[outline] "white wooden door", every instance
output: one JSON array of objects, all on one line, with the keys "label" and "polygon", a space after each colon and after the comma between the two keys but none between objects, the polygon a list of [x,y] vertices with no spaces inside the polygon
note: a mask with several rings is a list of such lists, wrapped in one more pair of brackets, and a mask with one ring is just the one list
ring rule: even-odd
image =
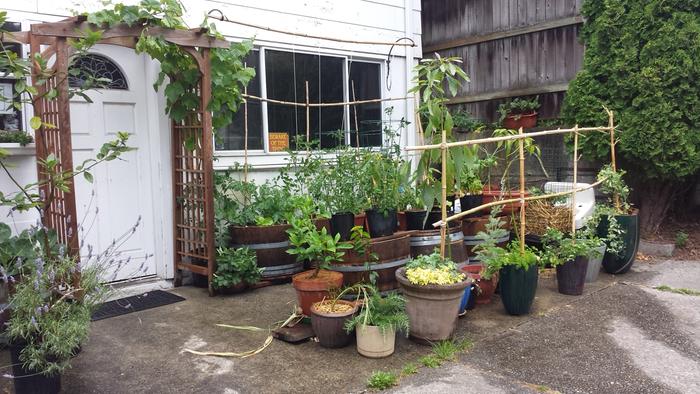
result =
[{"label": "white wooden door", "polygon": [[[130,133],[128,145],[137,149],[121,156],[121,160],[105,162],[93,168],[94,182],[90,183],[81,177],[75,183],[77,211],[81,226],[81,254],[85,257],[88,253],[88,245],[92,246],[93,254],[102,252],[114,242],[124,242],[119,248],[119,254],[103,269],[103,280],[109,282],[128,280],[156,274],[153,256],[155,249],[152,184],[151,157],[148,139],[148,115],[146,109],[146,91],[151,85],[145,81],[145,58],[128,48],[108,45],[98,45],[93,49],[95,62],[86,65],[98,73],[103,72],[112,73],[113,87],[88,92],[91,103],[77,97],[71,99],[70,111],[74,165],[78,165],[86,159],[95,157],[103,143],[114,140],[118,131]],[[123,241],[119,240],[132,229],[138,222],[135,232]],[[116,83],[120,71],[125,84]]]}]

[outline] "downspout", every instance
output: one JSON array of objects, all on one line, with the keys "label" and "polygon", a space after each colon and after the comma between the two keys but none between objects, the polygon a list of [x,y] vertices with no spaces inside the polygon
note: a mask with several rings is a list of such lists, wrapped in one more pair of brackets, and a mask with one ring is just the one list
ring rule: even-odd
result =
[{"label": "downspout", "polygon": [[[407,128],[406,138],[404,140],[404,146],[416,145],[416,129],[414,111],[414,99],[405,99],[405,119],[410,122],[412,126]],[[410,89],[412,77],[413,55],[414,47],[404,46],[405,56],[405,80],[406,92]],[[413,39],[412,24],[412,4],[414,0],[404,0],[404,36]]]}]

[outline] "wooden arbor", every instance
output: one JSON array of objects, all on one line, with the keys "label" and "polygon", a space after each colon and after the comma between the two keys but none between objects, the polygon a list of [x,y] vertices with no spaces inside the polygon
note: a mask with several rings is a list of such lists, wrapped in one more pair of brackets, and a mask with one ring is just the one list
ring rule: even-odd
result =
[{"label": "wooden arbor", "polygon": [[[46,84],[35,86],[38,93],[33,100],[34,114],[42,120],[43,126],[35,132],[37,163],[52,155],[56,157],[63,172],[73,170],[68,74],[69,60],[73,52],[68,40],[83,37],[85,31],[102,30],[102,38],[98,43],[134,48],[141,34],[159,37],[180,47],[196,61],[201,75],[197,92],[200,98],[199,107],[185,116],[185,120],[171,123],[172,142],[173,228],[175,279],[176,286],[181,284],[181,270],[188,270],[208,277],[210,294],[212,293],[211,280],[216,265],[214,239],[212,114],[207,109],[211,96],[211,78],[209,54],[211,48],[229,48],[229,42],[210,37],[205,29],[183,30],[120,25],[105,29],[87,22],[80,16],[57,22],[32,25],[30,31],[14,33],[9,40],[30,45],[30,58],[38,54],[51,65],[51,77]],[[45,196],[55,196],[54,202],[43,212],[42,222],[45,226],[56,230],[60,241],[66,245],[74,256],[78,257],[80,252],[74,184],[70,184],[67,191],[61,191],[50,183],[39,164],[38,175]],[[55,88],[58,94],[55,99],[48,98],[45,94]],[[34,62],[34,76],[39,70],[38,65]]]}]

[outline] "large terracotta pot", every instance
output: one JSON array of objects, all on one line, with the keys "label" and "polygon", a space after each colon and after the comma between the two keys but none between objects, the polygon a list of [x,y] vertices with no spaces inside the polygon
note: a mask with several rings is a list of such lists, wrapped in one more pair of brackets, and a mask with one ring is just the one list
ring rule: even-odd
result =
[{"label": "large terracotta pot", "polygon": [[379,327],[359,324],[356,329],[357,349],[359,354],[369,358],[380,358],[387,357],[394,353],[395,347],[395,341],[396,333],[394,329],[388,329],[383,332]]},{"label": "large terracotta pot", "polygon": [[503,127],[509,129],[518,129],[521,127],[525,129],[535,127],[537,122],[538,113],[533,111],[532,113],[528,114],[521,114],[513,115],[509,114],[503,121]]},{"label": "large terracotta pot", "polygon": [[457,322],[461,300],[465,289],[471,283],[469,279],[450,285],[436,285],[418,286],[409,282],[405,275],[405,267],[396,271],[396,278],[399,283],[400,288],[406,300],[406,311],[409,317],[410,329],[410,337],[420,343],[427,344],[437,341],[449,339],[454,333]]},{"label": "large terracotta pot", "polygon": [[315,270],[310,270],[294,275],[292,279],[292,284],[297,293],[299,305],[305,315],[310,316],[312,304],[321,301],[325,298],[329,298],[330,294],[329,289],[337,289],[341,287],[343,283],[343,274],[339,272],[320,270],[318,276],[311,278]]}]

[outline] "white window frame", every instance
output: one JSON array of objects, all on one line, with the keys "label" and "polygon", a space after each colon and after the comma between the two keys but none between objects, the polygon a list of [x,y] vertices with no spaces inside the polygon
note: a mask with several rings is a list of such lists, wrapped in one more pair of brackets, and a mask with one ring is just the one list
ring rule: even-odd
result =
[{"label": "white window frame", "polygon": [[[384,60],[377,57],[359,56],[352,54],[315,51],[310,49],[302,49],[279,47],[266,45],[257,47],[259,59],[259,69],[261,97],[267,100],[267,85],[265,57],[268,50],[339,58],[343,59],[343,101],[350,102],[349,65],[350,61],[377,64],[379,67],[380,85],[385,78],[386,69]],[[263,100],[261,104],[263,149],[248,150],[249,163],[255,167],[267,167],[276,168],[284,165],[284,158],[289,156],[287,152],[269,152],[269,143],[268,103]],[[214,163],[216,168],[225,168],[242,158],[245,154],[244,150],[218,150],[214,146],[214,154],[217,158],[224,159],[218,165]],[[344,112],[345,144],[350,145],[351,132],[350,127],[350,105],[344,105]],[[384,90],[383,86],[380,90],[380,98],[384,98]],[[385,105],[382,101],[382,118],[384,118]],[[265,160],[265,158],[276,158],[272,160]]]}]

